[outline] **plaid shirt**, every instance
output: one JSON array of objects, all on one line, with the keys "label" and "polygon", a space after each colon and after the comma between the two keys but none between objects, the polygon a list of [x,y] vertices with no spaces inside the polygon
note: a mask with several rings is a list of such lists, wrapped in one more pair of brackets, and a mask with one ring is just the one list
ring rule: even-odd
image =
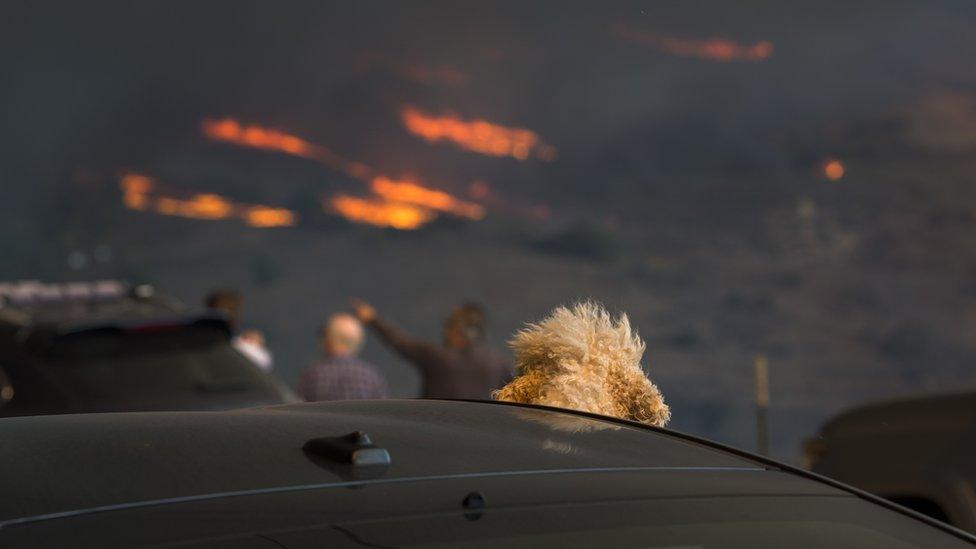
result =
[{"label": "plaid shirt", "polygon": [[330,357],[306,369],[298,383],[298,393],[305,401],[318,401],[385,398],[389,395],[386,381],[373,365],[355,357]]}]

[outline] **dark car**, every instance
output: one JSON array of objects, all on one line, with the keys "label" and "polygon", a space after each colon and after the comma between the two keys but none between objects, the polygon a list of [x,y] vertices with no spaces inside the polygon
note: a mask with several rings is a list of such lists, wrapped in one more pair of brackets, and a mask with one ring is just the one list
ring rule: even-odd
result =
[{"label": "dark car", "polygon": [[223,547],[246,548],[397,547],[704,547],[781,548],[785,547],[928,548],[971,547],[976,538],[878,498],[789,467],[668,430],[570,411],[488,402],[386,400],[300,404],[222,412],[171,412],[23,417],[0,420],[0,547]]},{"label": "dark car", "polygon": [[827,422],[815,438],[808,440],[805,446],[805,458],[808,466],[814,471],[840,480],[970,531],[976,531],[976,391],[923,395],[868,404],[846,411]]},{"label": "dark car", "polygon": [[170,299],[157,295],[145,288],[130,288],[123,284],[106,282],[93,284],[51,285],[7,286],[0,294],[0,416],[93,412],[162,410],[215,410],[294,402],[291,392],[232,347],[227,319],[211,311],[195,312]]}]

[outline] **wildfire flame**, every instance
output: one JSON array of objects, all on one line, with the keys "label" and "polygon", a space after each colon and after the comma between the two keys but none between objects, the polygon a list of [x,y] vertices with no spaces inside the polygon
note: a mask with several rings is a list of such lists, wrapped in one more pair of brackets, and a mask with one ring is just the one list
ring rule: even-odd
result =
[{"label": "wildfire flame", "polygon": [[471,219],[482,219],[486,213],[481,205],[458,199],[443,191],[429,189],[409,180],[396,181],[385,177],[376,177],[371,184],[371,189],[377,195],[388,201],[415,205],[433,210],[445,212]]},{"label": "wildfire flame", "polygon": [[292,226],[297,223],[298,217],[295,213],[287,209],[256,205],[245,209],[243,213],[243,218],[249,226],[262,228],[288,226]]},{"label": "wildfire flame", "polygon": [[127,174],[121,179],[120,186],[123,192],[123,203],[127,208],[135,210],[145,210],[150,207],[151,201],[149,194],[152,190],[153,186],[151,179],[143,175],[135,174]]},{"label": "wildfire flame", "polygon": [[[203,134],[208,138],[245,147],[284,153],[313,160],[333,169],[343,172],[367,184],[374,196],[368,199],[339,194],[326,201],[326,209],[342,216],[350,221],[400,229],[415,229],[435,219],[440,212],[476,220],[485,217],[484,206],[459,199],[444,191],[427,187],[412,179],[397,180],[377,173],[373,168],[341,157],[323,146],[284,132],[251,124],[245,125],[232,118],[206,119],[202,125]],[[253,209],[241,215],[252,226],[269,226],[263,223],[279,223],[281,219],[277,210],[273,213],[260,209]],[[187,206],[166,202],[163,207],[177,215],[182,211],[195,211],[202,206],[216,209],[215,203]],[[134,195],[131,200],[141,200]]]},{"label": "wildfire flame", "polygon": [[614,26],[613,30],[616,35],[630,42],[642,45],[655,47],[667,53],[684,57],[694,57],[718,62],[749,61],[755,62],[765,60],[772,56],[774,49],[773,43],[766,41],[761,41],[750,44],[741,44],[730,40],[719,38],[702,39],[671,37],[638,30],[621,23]]},{"label": "wildfire flame", "polygon": [[536,133],[524,128],[514,128],[497,125],[481,119],[466,121],[453,115],[431,116],[412,106],[405,106],[401,112],[401,119],[408,132],[434,143],[444,140],[452,142],[463,149],[491,156],[508,157],[526,161],[531,155],[548,162],[556,158],[556,148],[544,143]]},{"label": "wildfire flame", "polygon": [[837,181],[843,178],[845,174],[845,167],[839,160],[833,159],[828,159],[823,165],[823,173],[826,178],[831,181]]},{"label": "wildfire flame", "polygon": [[154,194],[157,186],[153,179],[142,174],[128,173],[123,176],[120,182],[120,187],[123,193],[123,203],[127,208],[140,211],[151,211],[161,214],[195,219],[214,220],[237,218],[242,220],[250,226],[264,228],[296,225],[298,219],[298,215],[289,210],[261,205],[252,205],[236,203],[222,196],[212,193],[197,193],[186,199]]},{"label": "wildfire flame", "polygon": [[240,146],[278,152],[313,160],[358,179],[367,179],[373,176],[373,171],[367,166],[346,159],[323,146],[309,142],[299,137],[277,130],[254,125],[244,125],[231,117],[221,119],[205,119],[201,126],[203,134],[209,139],[226,142]]},{"label": "wildfire flame", "polygon": [[231,117],[218,120],[205,120],[202,125],[204,135],[213,139],[225,141],[268,150],[283,152],[294,155],[314,158],[314,145],[300,138],[276,130],[263,128],[255,125],[243,126]]},{"label": "wildfire flame", "polygon": [[420,227],[436,218],[436,213],[430,209],[405,203],[392,202],[382,199],[367,199],[340,194],[333,197],[327,201],[327,207],[349,220],[381,227],[388,227],[403,230],[412,230]]}]

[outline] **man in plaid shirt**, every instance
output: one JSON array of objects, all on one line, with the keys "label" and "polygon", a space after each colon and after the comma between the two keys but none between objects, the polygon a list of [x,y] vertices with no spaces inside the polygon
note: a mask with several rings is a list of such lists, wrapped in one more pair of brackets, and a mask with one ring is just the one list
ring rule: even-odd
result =
[{"label": "man in plaid shirt", "polygon": [[362,324],[353,316],[346,314],[338,314],[331,317],[322,330],[321,339],[321,346],[325,359],[308,367],[302,375],[298,385],[298,394],[307,401],[366,399],[386,398],[389,394],[386,382],[375,366],[356,356],[362,346],[364,335]]}]

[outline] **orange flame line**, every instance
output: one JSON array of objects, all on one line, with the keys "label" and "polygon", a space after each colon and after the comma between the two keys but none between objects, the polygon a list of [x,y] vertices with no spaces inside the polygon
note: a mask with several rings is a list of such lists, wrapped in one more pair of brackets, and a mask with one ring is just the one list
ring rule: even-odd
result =
[{"label": "orange flame line", "polygon": [[339,194],[331,198],[326,206],[349,220],[381,227],[388,227],[404,230],[412,230],[420,227],[436,218],[436,213],[426,208],[412,205],[381,200],[359,198],[343,194]]},{"label": "orange flame line", "polygon": [[401,110],[401,119],[408,132],[434,143],[444,140],[452,142],[463,149],[491,156],[508,157],[525,160],[534,155],[542,160],[551,161],[556,157],[556,149],[542,142],[537,133],[524,128],[510,128],[479,119],[466,121],[452,115],[434,116],[423,113],[418,109],[408,105]]},{"label": "orange flame line", "polygon": [[482,219],[485,214],[484,207],[478,204],[467,202],[456,198],[446,192],[429,189],[408,180],[397,181],[384,177],[376,177],[370,185],[375,194],[389,201],[410,204],[453,214],[471,219]]},{"label": "orange flame line", "polygon": [[244,219],[247,224],[253,227],[265,228],[270,227],[293,226],[297,224],[298,218],[297,214],[287,209],[258,205],[247,208],[244,213]]},{"label": "orange flame line", "polygon": [[665,36],[639,30],[632,28],[625,24],[621,23],[614,26],[613,30],[616,35],[633,43],[655,47],[667,53],[685,57],[695,57],[720,62],[743,61],[761,61],[771,57],[774,50],[773,43],[766,41],[761,41],[751,44],[741,44],[730,40],[718,38],[702,39],[682,38]]},{"label": "orange flame line", "polygon": [[141,174],[129,173],[123,176],[120,182],[120,187],[123,192],[123,203],[127,208],[140,211],[151,211],[161,214],[195,219],[214,220],[237,218],[241,219],[250,226],[264,228],[296,225],[298,219],[297,214],[289,210],[261,205],[252,205],[237,203],[219,195],[211,193],[196,193],[188,199],[181,199],[162,195],[154,197],[153,192],[157,186],[152,178]]},{"label": "orange flame line", "polygon": [[362,164],[348,160],[325,147],[315,144],[293,135],[255,125],[243,125],[231,117],[221,119],[205,119],[201,126],[203,134],[208,138],[241,146],[283,153],[312,160],[361,180],[367,180],[373,176],[373,170]]},{"label": "orange flame line", "polygon": [[[414,229],[436,218],[438,211],[476,220],[485,217],[484,206],[459,199],[446,192],[426,187],[413,180],[397,180],[377,174],[375,170],[363,164],[347,160],[322,146],[284,132],[255,125],[245,125],[232,118],[204,120],[201,127],[203,134],[211,139],[245,147],[284,153],[313,160],[333,169],[340,171],[369,184],[371,190],[378,198],[364,199],[343,195],[336,196],[326,208],[352,221],[402,229]],[[255,214],[244,218],[256,226],[270,214]],[[161,207],[176,211],[180,209],[178,205],[167,202]],[[134,202],[140,200],[137,194],[128,199]]]}]

